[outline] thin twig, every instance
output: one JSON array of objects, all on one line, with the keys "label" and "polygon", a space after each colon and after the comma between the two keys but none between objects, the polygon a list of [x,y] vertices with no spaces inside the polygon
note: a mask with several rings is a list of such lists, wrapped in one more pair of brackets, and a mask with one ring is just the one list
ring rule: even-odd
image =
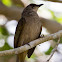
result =
[{"label": "thin twig", "polygon": [[46,62],[49,62],[53,55],[54,55],[55,51],[57,51],[57,48],[60,41],[60,37],[59,36],[58,41],[54,49],[53,49],[51,54],[49,58]]}]

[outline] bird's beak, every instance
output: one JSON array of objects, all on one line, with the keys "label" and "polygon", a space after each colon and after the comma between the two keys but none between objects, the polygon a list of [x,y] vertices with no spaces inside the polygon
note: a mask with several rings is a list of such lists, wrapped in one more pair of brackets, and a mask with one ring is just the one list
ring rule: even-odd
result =
[{"label": "bird's beak", "polygon": [[34,9],[33,9],[36,13],[38,9],[38,8],[44,4],[38,4],[40,5],[35,5]]},{"label": "bird's beak", "polygon": [[39,7],[45,4],[38,4],[40,5],[35,5]]}]

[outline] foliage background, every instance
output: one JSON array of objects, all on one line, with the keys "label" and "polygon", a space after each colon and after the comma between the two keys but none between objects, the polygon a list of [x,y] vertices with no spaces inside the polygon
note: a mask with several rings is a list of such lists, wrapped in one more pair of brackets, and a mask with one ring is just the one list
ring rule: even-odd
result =
[{"label": "foliage background", "polygon": [[[0,51],[9,50],[9,49],[13,49],[13,46],[14,42],[13,44],[15,31],[18,21],[18,19],[19,19],[21,18],[16,19],[16,18],[17,17],[13,18],[15,16],[12,15],[13,16],[8,18],[8,16],[7,18],[5,14],[8,14],[6,13],[4,14],[0,12]],[[50,0],[54,2],[49,2],[42,0],[30,0],[30,4],[31,3],[40,3],[38,4],[42,3],[45,4],[42,8],[41,6],[37,12],[39,16],[45,18],[46,19],[53,20],[61,24],[62,22],[62,10],[61,12],[62,8],[62,3],[58,3],[58,2],[62,2],[62,1],[56,0],[54,0],[56,1]],[[33,55],[32,55],[30,59],[29,60],[26,56],[26,61],[29,62],[40,62],[46,60],[44,59],[48,60],[45,58],[49,57],[50,54],[53,48],[55,47],[57,39],[53,40],[51,40],[44,43],[40,44],[40,47],[39,45],[37,46],[35,51]],[[28,2],[27,1],[24,5],[23,2],[23,0],[19,1],[21,0],[16,1],[18,0],[1,0],[0,3],[1,4],[2,3],[5,7],[9,8],[16,7],[21,8],[20,12],[21,10],[21,13],[26,4],[28,4],[29,1],[27,0]],[[51,62],[55,62],[56,59],[57,57],[58,59],[59,60],[56,61],[61,62],[62,57],[61,59],[62,56],[61,51],[62,51],[61,46],[62,48],[62,43],[61,45],[62,41],[62,37],[60,43],[58,47],[59,49],[57,50],[61,52],[60,53],[56,52],[55,55],[57,56],[55,59],[55,57],[54,55],[51,61]],[[15,62],[16,60],[16,59],[15,55],[10,55],[12,56],[8,56],[0,57],[0,62]],[[51,33],[44,27],[43,26],[42,34],[46,35]],[[60,58],[58,58],[57,54],[58,55],[60,55]],[[3,11],[5,12],[5,10]],[[16,16],[18,15],[14,15]]]}]

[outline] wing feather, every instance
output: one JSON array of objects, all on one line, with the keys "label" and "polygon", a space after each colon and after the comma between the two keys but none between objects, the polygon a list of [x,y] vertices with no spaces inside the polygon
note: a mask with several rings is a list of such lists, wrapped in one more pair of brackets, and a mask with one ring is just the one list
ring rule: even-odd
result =
[{"label": "wing feather", "polygon": [[18,23],[18,25],[17,25],[15,34],[14,39],[14,48],[18,47],[19,37],[20,37],[24,27],[26,21],[25,18],[21,18]]}]

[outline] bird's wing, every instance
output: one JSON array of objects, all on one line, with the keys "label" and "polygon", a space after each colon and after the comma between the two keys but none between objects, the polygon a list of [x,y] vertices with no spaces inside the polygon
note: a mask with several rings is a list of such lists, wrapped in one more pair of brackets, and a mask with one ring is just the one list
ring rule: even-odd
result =
[{"label": "bird's wing", "polygon": [[[36,47],[36,46],[28,50],[27,54],[28,58],[30,58],[34,51]],[[40,32],[37,38],[36,39],[40,38],[41,30],[40,28]]]},{"label": "bird's wing", "polygon": [[21,18],[18,23],[18,25],[17,25],[15,34],[14,39],[14,48],[18,47],[19,38],[21,34],[23,29],[26,22],[25,18]]}]

